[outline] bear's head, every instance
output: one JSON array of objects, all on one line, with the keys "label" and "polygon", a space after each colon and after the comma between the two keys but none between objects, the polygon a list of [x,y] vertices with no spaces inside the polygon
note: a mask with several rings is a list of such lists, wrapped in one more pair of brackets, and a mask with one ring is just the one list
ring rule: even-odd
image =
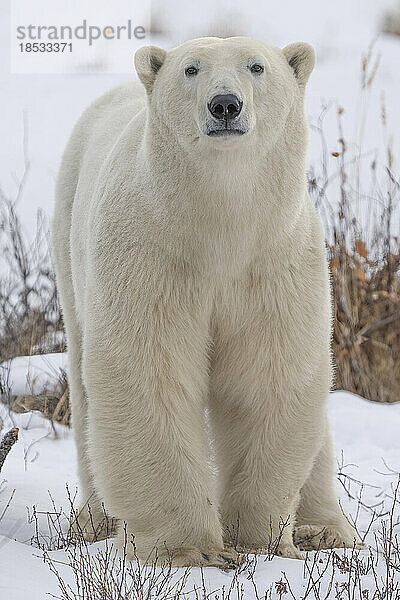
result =
[{"label": "bear's head", "polygon": [[256,138],[262,141],[264,149],[271,150],[282,135],[290,115],[295,128],[304,129],[304,93],[306,84],[314,65],[314,52],[311,46],[305,43],[294,43],[282,49],[243,37],[219,38],[210,38],[191,40],[169,51],[153,46],[140,47],[135,56],[135,64],[138,75],[148,94],[150,120],[181,145],[205,150],[238,147],[254,142]]}]

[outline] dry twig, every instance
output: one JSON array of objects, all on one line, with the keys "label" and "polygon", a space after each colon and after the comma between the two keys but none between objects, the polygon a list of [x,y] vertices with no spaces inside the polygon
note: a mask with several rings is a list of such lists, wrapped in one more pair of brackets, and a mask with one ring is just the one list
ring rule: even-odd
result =
[{"label": "dry twig", "polygon": [[18,439],[18,432],[19,432],[18,428],[14,428],[5,434],[0,443],[0,473],[6,458],[12,447],[16,443]]}]

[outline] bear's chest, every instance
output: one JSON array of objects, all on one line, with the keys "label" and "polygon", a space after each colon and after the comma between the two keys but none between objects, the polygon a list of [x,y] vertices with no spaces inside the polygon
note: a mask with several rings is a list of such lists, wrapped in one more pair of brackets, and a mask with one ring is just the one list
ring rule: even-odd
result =
[{"label": "bear's chest", "polygon": [[183,224],[179,235],[184,237],[184,245],[196,265],[205,273],[223,280],[235,278],[240,276],[260,251],[260,243],[263,220],[252,205],[249,195],[239,194],[224,195],[216,190],[212,196],[201,197],[197,199],[198,204],[193,212],[193,217],[188,222]]}]

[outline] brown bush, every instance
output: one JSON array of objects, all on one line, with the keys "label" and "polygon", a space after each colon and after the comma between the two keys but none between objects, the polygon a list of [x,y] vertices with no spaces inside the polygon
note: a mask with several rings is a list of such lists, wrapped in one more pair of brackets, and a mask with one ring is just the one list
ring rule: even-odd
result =
[{"label": "brown bush", "polygon": [[[325,227],[331,275],[334,315],[334,321],[332,345],[335,368],[334,388],[348,390],[373,401],[394,402],[400,400],[400,251],[399,243],[400,225],[399,183],[393,173],[393,159],[390,144],[387,149],[386,160],[379,174],[376,158],[368,165],[367,158],[358,150],[351,155],[344,139],[342,120],[344,109],[339,107],[337,111],[338,120],[339,150],[329,153],[323,131],[323,121],[328,107],[324,107],[317,126],[321,139],[323,159],[321,173],[309,175],[309,188],[311,196],[322,217]],[[367,70],[372,58],[371,48],[362,60],[363,89],[371,87],[377,66],[377,61]],[[371,189],[365,194],[361,181],[371,179]],[[330,159],[337,162],[336,170],[333,174],[327,164]],[[382,125],[386,129],[386,112],[383,104],[381,113]]]},{"label": "brown bush", "polygon": [[369,258],[365,243],[358,239],[350,250],[340,244],[329,247],[335,312],[333,342],[333,346],[336,368],[336,376],[335,387],[348,390],[372,400],[388,402],[400,401],[400,280],[398,272],[400,261],[400,253],[385,255],[381,262],[377,263]]}]

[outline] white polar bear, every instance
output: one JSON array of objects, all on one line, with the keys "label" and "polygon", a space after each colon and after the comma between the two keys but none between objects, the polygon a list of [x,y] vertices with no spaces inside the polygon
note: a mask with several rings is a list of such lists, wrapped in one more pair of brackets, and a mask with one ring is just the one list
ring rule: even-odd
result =
[{"label": "white polar bear", "polygon": [[[305,43],[294,43],[282,50],[248,38],[194,39],[168,52],[158,47],[143,47],[136,53],[135,64],[141,83],[125,83],[102,96],[81,117],[66,149],[59,174],[52,238],[57,276],[68,341],[70,390],[82,492],[96,522],[101,522],[101,502],[119,522],[118,544],[123,545],[123,521],[135,540],[137,555],[142,561],[172,557],[172,565],[230,566],[237,556],[232,547],[262,554],[269,548],[286,557],[301,557],[299,549],[360,543],[355,532],[343,515],[334,492],[333,463],[326,404],[331,379],[330,354],[331,316],[329,281],[323,234],[306,189],[307,127],[304,108],[305,86],[314,64],[314,51]],[[219,476],[210,469],[208,430],[204,423],[207,406]]]}]

